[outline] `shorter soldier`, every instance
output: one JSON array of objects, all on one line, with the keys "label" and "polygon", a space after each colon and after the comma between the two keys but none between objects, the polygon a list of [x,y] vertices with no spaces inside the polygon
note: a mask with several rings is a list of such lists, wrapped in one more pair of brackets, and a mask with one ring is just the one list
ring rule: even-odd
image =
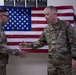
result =
[{"label": "shorter soldier", "polygon": [[49,6],[45,8],[44,11],[45,17],[48,24],[44,29],[39,40],[37,42],[27,43],[26,42],[20,43],[20,48],[32,48],[34,49],[39,48],[45,45],[47,44],[45,43],[47,43],[49,47],[48,54],[48,75],[72,75],[72,56],[73,58],[75,57],[76,59],[76,34],[73,27],[71,26],[69,22],[64,21],[57,18],[57,9],[53,6]]},{"label": "shorter soldier", "polygon": [[6,8],[0,8],[0,75],[6,75],[6,65],[8,62],[8,54],[10,54],[18,56],[25,57],[25,52],[22,51],[18,49],[12,49],[8,47],[7,46],[7,41],[4,31],[2,27],[2,25],[4,25],[8,22],[9,18],[8,12]]}]

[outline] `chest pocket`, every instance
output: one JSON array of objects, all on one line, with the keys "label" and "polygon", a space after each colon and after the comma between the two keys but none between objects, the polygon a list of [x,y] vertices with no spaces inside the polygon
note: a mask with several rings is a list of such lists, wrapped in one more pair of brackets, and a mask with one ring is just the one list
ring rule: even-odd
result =
[{"label": "chest pocket", "polygon": [[59,34],[58,32],[57,42],[60,44],[66,44],[67,40],[66,30],[64,29],[60,29]]},{"label": "chest pocket", "polygon": [[54,29],[52,28],[48,30],[46,30],[46,39],[48,44],[52,44],[50,43],[53,41],[58,43],[65,42],[66,38],[67,40],[66,33],[66,32],[64,28],[59,29],[57,28]]},{"label": "chest pocket", "polygon": [[51,28],[51,29],[46,30],[46,33],[45,34],[47,43],[50,44],[52,41],[53,40],[57,39],[56,38],[56,31]]}]

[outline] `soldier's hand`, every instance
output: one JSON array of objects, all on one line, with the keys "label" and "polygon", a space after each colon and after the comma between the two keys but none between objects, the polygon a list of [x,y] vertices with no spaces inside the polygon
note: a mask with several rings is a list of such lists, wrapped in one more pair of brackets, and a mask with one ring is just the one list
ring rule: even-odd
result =
[{"label": "soldier's hand", "polygon": [[22,49],[26,49],[27,47],[27,43],[23,41],[23,42],[19,44],[19,48]]},{"label": "soldier's hand", "polygon": [[23,51],[19,49],[18,51],[18,55],[21,57],[25,57],[26,53]]}]

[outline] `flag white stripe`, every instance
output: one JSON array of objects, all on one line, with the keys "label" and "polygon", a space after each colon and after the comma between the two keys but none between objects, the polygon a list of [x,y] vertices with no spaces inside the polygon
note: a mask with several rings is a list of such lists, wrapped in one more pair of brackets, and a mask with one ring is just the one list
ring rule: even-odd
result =
[{"label": "flag white stripe", "polygon": [[12,31],[8,32],[10,31],[5,31],[6,35],[41,35],[42,31],[27,31],[29,32],[25,31]]},{"label": "flag white stripe", "polygon": [[32,28],[43,28],[47,26],[49,24],[32,24]]},{"label": "flag white stripe", "polygon": [[14,38],[10,38],[8,39],[7,37],[7,41],[10,42],[20,42],[24,41],[29,42],[33,42],[38,41],[39,38],[16,38],[12,39]]},{"label": "flag white stripe", "polygon": [[73,20],[74,19],[73,15],[71,18],[70,16],[64,17],[66,16],[60,17],[61,16],[57,17],[62,20]]},{"label": "flag white stripe", "polygon": [[59,9],[57,13],[74,13],[73,9],[61,9],[60,11]]},{"label": "flag white stripe", "polygon": [[[20,47],[18,46],[20,45],[14,45],[16,46],[7,46],[13,48],[15,49]],[[44,50],[48,49],[48,46],[45,45],[45,46],[41,48],[37,48],[40,49],[44,49]],[[28,49],[30,49],[29,47]]]},{"label": "flag white stripe", "polygon": [[[59,9],[57,13],[73,13],[74,12],[73,9],[60,9],[60,11]],[[42,10],[32,10],[32,12],[30,13],[35,14],[44,14],[44,11]]]},{"label": "flag white stripe", "polygon": [[[32,28],[44,28],[49,24],[32,24]],[[74,26],[74,23],[72,23],[70,24]]]}]

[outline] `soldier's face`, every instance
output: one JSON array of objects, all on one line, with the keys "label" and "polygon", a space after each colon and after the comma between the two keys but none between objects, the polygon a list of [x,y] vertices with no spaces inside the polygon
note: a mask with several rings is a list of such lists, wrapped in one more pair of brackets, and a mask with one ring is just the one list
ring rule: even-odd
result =
[{"label": "soldier's face", "polygon": [[9,19],[9,15],[8,12],[4,12],[6,13],[2,13],[2,25],[8,24],[7,23]]},{"label": "soldier's face", "polygon": [[49,23],[53,24],[56,17],[56,13],[52,10],[49,8],[45,8],[44,10],[45,18],[47,22],[48,23]]}]

